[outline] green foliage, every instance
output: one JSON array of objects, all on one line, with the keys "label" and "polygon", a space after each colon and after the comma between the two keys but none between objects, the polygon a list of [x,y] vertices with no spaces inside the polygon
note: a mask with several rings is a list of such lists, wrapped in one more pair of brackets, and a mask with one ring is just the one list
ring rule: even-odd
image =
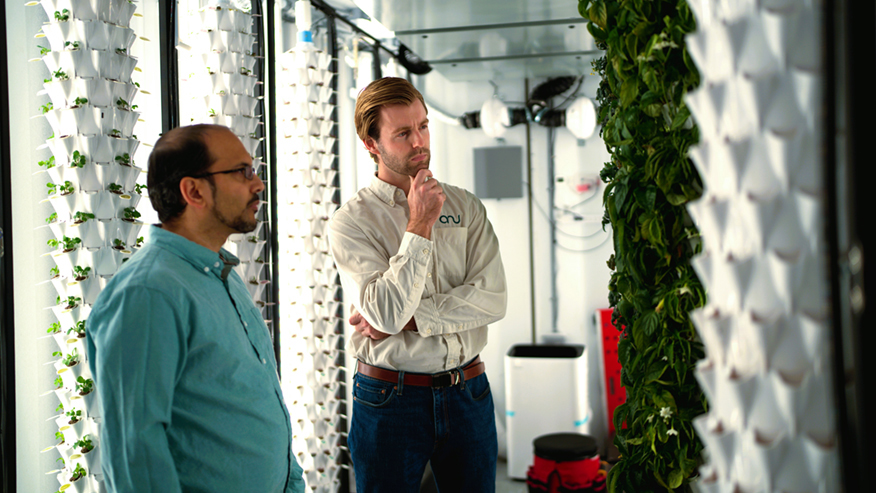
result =
[{"label": "green foliage", "polygon": [[47,243],[50,247],[55,248],[62,246],[65,251],[72,250],[76,248],[81,243],[81,239],[77,237],[70,238],[64,235],[61,240],[58,240],[53,238],[48,240]]},{"label": "green foliage", "polygon": [[123,48],[118,48],[115,50],[117,54],[123,55],[127,55],[127,49]]},{"label": "green foliage", "polygon": [[119,97],[116,102],[117,107],[120,109],[125,110],[129,110],[130,106],[128,102],[124,99],[120,97]]},{"label": "green foliage", "polygon": [[[75,347],[72,352],[68,354],[63,357],[62,362],[66,365],[64,366],[70,367],[76,365],[79,361],[79,356],[78,351]],[[68,416],[71,414],[67,412]]]},{"label": "green foliage", "polygon": [[64,10],[54,12],[54,19],[60,22],[65,22],[69,20],[70,13],[68,9],[62,9]]},{"label": "green foliage", "polygon": [[90,435],[85,435],[73,444],[75,448],[80,448],[81,453],[86,453],[92,450],[94,446],[90,438]]},{"label": "green foliage", "polygon": [[53,109],[53,103],[50,101],[44,105],[40,106],[40,110],[41,114],[44,114]]},{"label": "green foliage", "polygon": [[72,424],[78,421],[82,418],[82,411],[74,408],[66,412],[65,415],[70,418],[70,424]]},{"label": "green foliage", "polygon": [[61,195],[67,195],[74,192],[74,188],[72,182],[67,180],[66,180],[64,184],[59,186],[58,189],[60,191]]},{"label": "green foliage", "polygon": [[73,266],[73,271],[76,277],[76,280],[79,281],[86,279],[91,271],[91,267],[85,266],[87,267]]},{"label": "green foliage", "polygon": [[87,157],[83,154],[78,151],[73,152],[72,160],[70,166],[73,168],[84,168],[86,161]]},{"label": "green foliage", "polygon": [[93,389],[94,383],[92,379],[86,379],[80,375],[77,379],[77,383],[75,387],[77,392],[82,396],[89,394]]},{"label": "green foliage", "polygon": [[48,335],[49,334],[53,334],[58,333],[61,331],[61,326],[59,322],[53,322],[47,330]]},{"label": "green foliage", "polygon": [[[55,387],[55,389],[60,389],[63,385],[63,380],[61,376],[57,376],[53,383],[54,383]],[[63,439],[62,437],[62,441],[63,443]]]},{"label": "green foliage", "polygon": [[59,296],[57,304],[66,303],[65,308],[70,309],[74,308],[79,305],[82,301],[81,297],[69,296],[65,300],[61,300]]},{"label": "green foliage", "polygon": [[50,50],[52,49],[39,45],[36,46],[40,49],[40,56],[44,56],[52,51]]},{"label": "green foliage", "polygon": [[120,138],[122,137],[121,132],[120,130],[116,129],[112,129],[110,132],[109,136],[113,137]]},{"label": "green foliage", "polygon": [[126,247],[126,243],[124,242],[120,239],[117,238],[113,240],[113,248],[120,250],[122,250]]},{"label": "green foliage", "polygon": [[137,194],[143,195],[144,191],[148,191],[147,185],[143,184],[135,184],[135,190]]},{"label": "green foliage", "polygon": [[124,154],[116,156],[115,160],[118,164],[126,166],[131,166],[131,158],[129,154],[128,153],[124,153]]},{"label": "green foliage", "polygon": [[131,207],[128,207],[124,209],[124,219],[131,220],[141,217],[141,215],[135,208]]},{"label": "green foliage", "polygon": [[54,78],[56,78],[60,80],[68,80],[69,76],[60,68],[58,69],[52,73]]},{"label": "green foliage", "polygon": [[82,464],[77,463],[70,479],[71,483],[72,482],[76,481],[86,476],[87,474],[86,470],[80,465]]},{"label": "green foliage", "polygon": [[[55,432],[55,438],[59,440],[61,442],[59,443],[64,443],[64,437],[62,432],[58,431],[59,432]],[[59,378],[60,380],[60,377]]]},{"label": "green foliage", "polygon": [[73,216],[74,223],[83,223],[90,219],[95,219],[95,214],[83,212],[79,211],[81,212],[76,212]]},{"label": "green foliage", "polygon": [[43,161],[39,161],[38,164],[39,166],[44,168],[47,170],[53,168],[55,165],[55,160],[54,156],[50,156],[47,160]]},{"label": "green foliage", "polygon": [[[68,329],[67,334],[75,333],[77,337],[81,338],[85,336],[85,321],[82,320],[77,322],[75,326]],[[90,270],[90,267],[85,269]]]},{"label": "green foliage", "polygon": [[66,41],[64,45],[65,49],[69,47],[70,51],[75,51],[80,49],[80,43],[77,41]]},{"label": "green foliage", "polygon": [[59,268],[56,266],[55,266],[50,269],[50,276],[52,277],[56,277],[60,275]]},{"label": "green foliage", "polygon": [[686,50],[684,36],[696,29],[694,18],[685,0],[578,0],[579,13],[589,21],[587,28],[607,55],[592,64],[602,79],[597,95],[601,133],[612,159],[599,174],[606,183],[603,224],[611,224],[615,250],[607,262],[612,271],[608,296],[616,326],[624,328],[617,350],[622,367],[621,383],[626,389],[627,401],[615,410],[616,444],[622,458],[610,472],[608,483],[610,492],[689,491],[699,465],[702,447],[691,424],[694,417],[706,411],[706,401],[693,375],[697,361],[703,357],[703,349],[688,313],[706,303],[706,294],[689,262],[699,248],[699,236],[683,205],[701,196],[702,183],[688,156],[688,149],[698,141],[698,131],[682,98],[699,84],[699,75]]},{"label": "green foliage", "polygon": [[78,106],[89,103],[88,102],[88,99],[86,98],[77,97],[74,101],[74,106]]}]

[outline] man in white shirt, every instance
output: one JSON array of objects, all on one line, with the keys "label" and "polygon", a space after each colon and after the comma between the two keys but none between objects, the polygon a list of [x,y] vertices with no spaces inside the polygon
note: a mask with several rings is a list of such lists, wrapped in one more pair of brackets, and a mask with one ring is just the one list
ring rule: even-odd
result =
[{"label": "man in white shirt", "polygon": [[487,343],[487,325],[504,317],[506,306],[506,283],[497,240],[481,202],[468,191],[435,181],[430,170],[429,125],[423,96],[404,78],[384,78],[371,83],[358,97],[355,112],[356,131],[379,168],[369,187],[363,189],[335,213],[329,224],[330,246],[347,299],[353,304],[350,322],[355,328],[348,345],[349,353],[359,359],[353,392],[354,405],[348,443],[356,476],[358,492],[418,492],[425,465],[430,462],[440,492],[494,492],[497,449],[494,409],[488,381],[478,354]]}]

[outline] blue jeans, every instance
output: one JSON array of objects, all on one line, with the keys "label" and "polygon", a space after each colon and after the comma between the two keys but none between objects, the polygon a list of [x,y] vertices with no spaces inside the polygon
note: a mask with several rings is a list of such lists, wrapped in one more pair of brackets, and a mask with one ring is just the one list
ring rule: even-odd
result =
[{"label": "blue jeans", "polygon": [[439,491],[450,493],[471,492],[475,493],[494,492],[498,449],[493,402],[486,373],[448,388],[437,389],[390,383],[356,373],[354,377],[353,412],[348,439],[355,474],[357,491],[361,493],[418,493],[426,464],[430,462]]}]

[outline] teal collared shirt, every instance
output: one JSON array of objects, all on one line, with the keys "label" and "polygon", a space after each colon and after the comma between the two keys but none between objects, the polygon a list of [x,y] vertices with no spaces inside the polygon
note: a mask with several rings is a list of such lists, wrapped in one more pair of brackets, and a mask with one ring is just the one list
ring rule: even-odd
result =
[{"label": "teal collared shirt", "polygon": [[291,420],[282,395],[270,334],[243,281],[229,264],[237,265],[238,259],[225,250],[218,253],[153,225],[148,243],[112,278],[98,298],[87,321],[87,348],[89,363],[101,401],[102,424],[100,430],[101,463],[109,491],[120,492],[304,492],[302,471],[293,454]]}]

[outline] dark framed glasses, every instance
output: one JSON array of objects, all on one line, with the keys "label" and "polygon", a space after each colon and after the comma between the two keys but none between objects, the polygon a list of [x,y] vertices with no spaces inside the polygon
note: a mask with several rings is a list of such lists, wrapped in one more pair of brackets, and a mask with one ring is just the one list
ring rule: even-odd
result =
[{"label": "dark framed glasses", "polygon": [[198,174],[199,175],[192,175],[193,178],[203,178],[209,176],[220,174],[226,174],[241,173],[246,180],[252,180],[255,174],[255,170],[253,166],[244,166],[244,167],[221,171]]}]

